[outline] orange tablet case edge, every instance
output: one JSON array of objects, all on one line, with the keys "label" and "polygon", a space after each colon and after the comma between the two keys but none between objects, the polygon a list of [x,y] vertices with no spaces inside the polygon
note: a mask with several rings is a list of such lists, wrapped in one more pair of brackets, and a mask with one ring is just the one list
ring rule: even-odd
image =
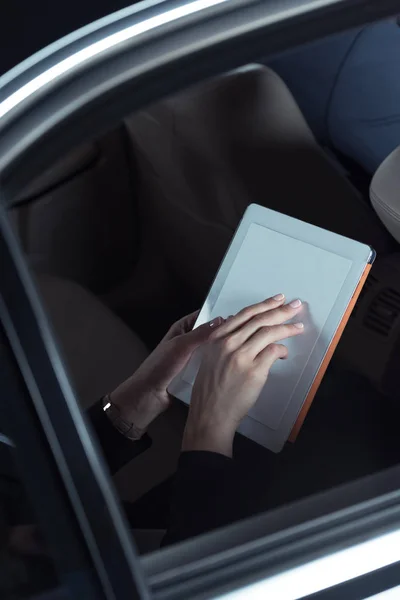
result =
[{"label": "orange tablet case edge", "polygon": [[342,335],[353,309],[363,287],[369,273],[372,265],[368,264],[365,269],[355,290],[333,339],[322,362],[318,372],[312,384],[306,399],[300,411],[296,421],[292,429],[288,440],[294,442],[297,437],[315,396],[339,341]]}]

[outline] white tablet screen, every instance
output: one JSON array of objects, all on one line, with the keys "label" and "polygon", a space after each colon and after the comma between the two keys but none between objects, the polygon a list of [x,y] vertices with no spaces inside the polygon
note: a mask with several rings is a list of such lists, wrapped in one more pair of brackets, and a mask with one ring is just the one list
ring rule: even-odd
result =
[{"label": "white tablet screen", "polygon": [[[288,301],[299,297],[304,303],[301,315],[296,319],[304,321],[305,331],[301,336],[284,341],[289,350],[289,360],[279,361],[274,365],[267,383],[257,403],[249,414],[254,419],[273,429],[277,429],[296,389],[297,384],[352,265],[351,260],[269,229],[260,225],[252,223],[249,228],[216,301],[214,306],[203,307],[199,324],[217,316],[226,317],[237,312],[246,306],[252,304],[279,293],[284,293]],[[192,359],[182,376],[186,382],[193,383],[198,370],[199,356]]]}]

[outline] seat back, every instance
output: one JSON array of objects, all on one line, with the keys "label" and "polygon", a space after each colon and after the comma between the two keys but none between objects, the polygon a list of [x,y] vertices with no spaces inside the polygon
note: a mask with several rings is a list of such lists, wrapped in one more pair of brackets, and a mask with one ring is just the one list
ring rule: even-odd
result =
[{"label": "seat back", "polygon": [[387,235],[374,214],[346,179],[336,168],[317,144],[289,90],[280,78],[268,68],[255,65],[238,70],[165,100],[129,118],[127,125],[139,164],[141,179],[141,207],[149,216],[162,242],[164,251],[177,275],[185,281],[200,302],[206,292],[246,207],[253,202],[368,243],[381,250],[386,247]]},{"label": "seat back", "polygon": [[37,178],[24,190],[19,199],[23,204],[12,211],[13,220],[23,247],[30,264],[38,271],[59,276],[76,281],[95,292],[105,292],[114,286],[130,272],[137,259],[138,248],[137,223],[129,160],[125,150],[126,132],[121,127],[95,142],[89,142],[75,149]]}]

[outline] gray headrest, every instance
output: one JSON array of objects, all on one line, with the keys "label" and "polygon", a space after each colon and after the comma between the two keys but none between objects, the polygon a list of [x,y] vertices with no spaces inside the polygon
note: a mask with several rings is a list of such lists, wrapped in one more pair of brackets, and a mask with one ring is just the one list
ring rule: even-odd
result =
[{"label": "gray headrest", "polygon": [[400,242],[400,145],[385,160],[377,170],[372,180],[370,188],[370,197],[372,205],[383,223],[396,240]]}]

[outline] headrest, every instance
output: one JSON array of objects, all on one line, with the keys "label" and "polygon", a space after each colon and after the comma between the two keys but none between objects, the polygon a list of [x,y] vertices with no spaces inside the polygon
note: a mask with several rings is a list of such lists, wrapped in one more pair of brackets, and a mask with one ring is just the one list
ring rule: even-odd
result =
[{"label": "headrest", "polygon": [[372,205],[385,226],[398,242],[400,242],[400,145],[384,161],[377,170],[372,180],[370,188],[370,197]]}]

